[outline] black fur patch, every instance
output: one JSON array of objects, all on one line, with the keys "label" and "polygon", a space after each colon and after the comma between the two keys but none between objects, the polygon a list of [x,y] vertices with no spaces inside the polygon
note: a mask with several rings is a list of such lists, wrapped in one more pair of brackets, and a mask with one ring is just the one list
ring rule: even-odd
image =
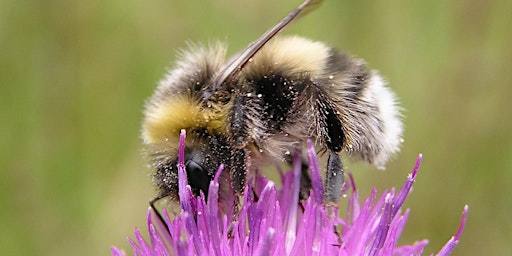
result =
[{"label": "black fur patch", "polygon": [[286,124],[290,109],[298,94],[300,89],[295,85],[296,81],[291,80],[291,79],[279,74],[271,74],[273,75],[261,77],[257,80],[252,81],[256,94],[261,95],[261,99],[260,103],[263,110],[262,120],[267,120],[268,124],[267,131],[271,133],[275,133],[279,132],[284,124]]}]

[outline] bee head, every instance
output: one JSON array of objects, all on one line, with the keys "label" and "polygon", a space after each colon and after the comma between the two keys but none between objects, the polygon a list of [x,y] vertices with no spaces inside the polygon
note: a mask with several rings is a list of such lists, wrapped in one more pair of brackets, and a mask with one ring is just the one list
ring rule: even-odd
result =
[{"label": "bee head", "polygon": [[[187,136],[184,153],[184,164],[186,171],[188,182],[193,192],[196,196],[200,195],[201,190],[205,196],[207,196],[209,185],[222,163],[227,169],[231,164],[231,148],[225,136],[221,134],[209,133],[205,130],[195,130],[189,132]],[[171,200],[178,201],[178,150],[173,150],[173,152],[159,152],[153,156],[153,164],[156,170],[153,177],[155,185],[159,188],[160,196],[168,196]],[[221,179],[229,178],[228,172],[223,172]]]}]

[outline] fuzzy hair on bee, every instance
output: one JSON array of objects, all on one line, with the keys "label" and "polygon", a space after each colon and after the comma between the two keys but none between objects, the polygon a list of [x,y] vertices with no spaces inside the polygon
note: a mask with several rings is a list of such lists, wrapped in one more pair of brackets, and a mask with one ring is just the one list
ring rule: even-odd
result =
[{"label": "fuzzy hair on bee", "polygon": [[[151,203],[163,198],[178,201],[177,148],[181,129],[186,131],[185,165],[189,184],[195,194],[205,193],[219,166],[223,164],[226,171],[222,172],[221,181],[225,190],[240,195],[243,191],[249,170],[255,168],[264,159],[276,162],[291,162],[293,153],[301,148],[306,139],[312,139],[318,149],[328,153],[325,182],[325,203],[336,203],[340,200],[343,180],[343,166],[339,154],[344,151],[352,158],[364,160],[381,168],[400,148],[403,128],[396,96],[388,87],[377,71],[368,68],[364,61],[337,50],[329,45],[297,36],[275,36],[305,8],[319,2],[307,0],[246,49],[230,59],[226,59],[227,46],[217,41],[208,45],[193,45],[187,50],[182,51],[176,65],[160,82],[155,92],[146,105],[142,131],[142,136],[154,174],[154,181],[160,193]],[[303,171],[304,189],[310,188],[308,173]]]}]

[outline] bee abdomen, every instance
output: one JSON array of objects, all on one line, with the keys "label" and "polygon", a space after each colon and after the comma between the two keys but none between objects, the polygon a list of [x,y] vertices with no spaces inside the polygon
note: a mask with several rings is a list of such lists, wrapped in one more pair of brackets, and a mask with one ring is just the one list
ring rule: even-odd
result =
[{"label": "bee abdomen", "polygon": [[[402,125],[400,118],[400,112],[395,95],[387,86],[377,72],[368,68],[363,60],[357,59],[331,49],[326,67],[327,76],[322,82],[327,99],[331,100],[332,104],[339,113],[338,117],[342,122],[346,137],[346,141],[343,147],[353,156],[363,159],[380,167],[384,165],[392,155],[398,151],[401,143]],[[329,111],[326,111],[326,116],[330,116]]]}]

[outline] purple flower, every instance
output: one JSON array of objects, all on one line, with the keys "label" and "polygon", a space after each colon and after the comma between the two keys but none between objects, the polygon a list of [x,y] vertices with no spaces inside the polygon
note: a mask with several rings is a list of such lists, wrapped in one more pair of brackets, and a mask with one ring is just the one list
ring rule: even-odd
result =
[{"label": "purple flower", "polygon": [[[303,211],[299,205],[299,195],[301,168],[301,157],[296,157],[291,171],[281,174],[282,185],[279,190],[273,182],[258,174],[249,184],[245,191],[241,210],[234,216],[221,215],[218,209],[219,174],[222,170],[222,165],[210,185],[207,201],[204,196],[194,197],[187,182],[183,161],[178,164],[179,174],[179,193],[182,209],[181,214],[171,219],[164,208],[163,215],[169,231],[151,209],[148,212],[148,225],[149,241],[143,237],[139,230],[135,229],[135,240],[129,239],[134,255],[263,255],[421,255],[428,240],[418,241],[411,245],[396,245],[399,239],[410,211],[401,208],[414,183],[422,158],[420,154],[412,172],[399,192],[395,192],[394,188],[378,196],[375,188],[369,197],[361,205],[353,178],[349,174],[347,204],[347,210],[343,219],[332,216],[339,216],[337,208],[326,208],[323,203],[323,188],[316,154],[311,143],[308,141],[308,162],[311,172],[313,187],[310,198],[302,203]],[[467,218],[468,206],[465,205],[461,222],[457,232],[436,255],[449,255],[458,243]],[[126,255],[121,249],[111,248],[112,255]],[[183,136],[179,147],[183,153],[184,145]]]}]

